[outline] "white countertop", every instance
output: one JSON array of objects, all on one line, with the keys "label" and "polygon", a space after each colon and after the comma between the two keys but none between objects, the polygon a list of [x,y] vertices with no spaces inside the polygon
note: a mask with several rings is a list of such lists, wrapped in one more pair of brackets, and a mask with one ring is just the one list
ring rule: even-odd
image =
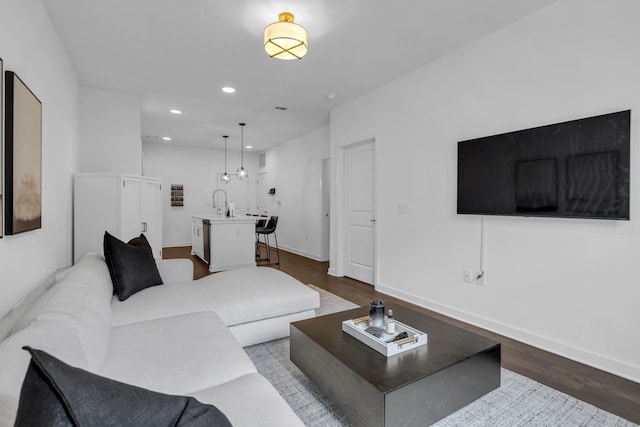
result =
[{"label": "white countertop", "polygon": [[201,219],[208,220],[212,222],[217,222],[221,223],[228,222],[254,222],[259,218],[257,217],[244,215],[240,215],[233,217],[228,217],[220,215],[220,216],[212,214],[196,214],[191,217]]}]

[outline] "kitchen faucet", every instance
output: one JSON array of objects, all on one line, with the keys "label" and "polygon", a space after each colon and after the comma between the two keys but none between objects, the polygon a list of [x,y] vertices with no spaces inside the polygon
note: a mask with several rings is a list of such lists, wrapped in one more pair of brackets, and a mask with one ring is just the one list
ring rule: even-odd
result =
[{"label": "kitchen faucet", "polygon": [[227,202],[227,192],[223,189],[217,189],[213,192],[212,197],[213,203],[213,207],[216,211],[217,214],[220,215],[216,203],[216,197],[218,192],[222,192],[224,195],[225,201],[225,205],[224,203],[225,210],[222,214],[226,214]]}]

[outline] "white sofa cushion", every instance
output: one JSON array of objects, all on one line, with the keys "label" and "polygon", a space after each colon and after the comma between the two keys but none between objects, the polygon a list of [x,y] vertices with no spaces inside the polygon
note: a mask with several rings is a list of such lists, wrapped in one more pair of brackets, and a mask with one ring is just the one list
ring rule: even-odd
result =
[{"label": "white sofa cushion", "polygon": [[182,259],[160,259],[156,260],[156,264],[164,284],[178,283],[181,282],[192,281],[194,276],[194,269],[193,262],[189,259],[180,258]]},{"label": "white sofa cushion", "polygon": [[249,373],[257,372],[254,365],[217,315],[213,312],[198,312],[115,327],[112,330],[109,350],[100,374],[113,379],[168,394],[187,394],[227,382]]},{"label": "white sofa cushion", "polygon": [[290,323],[315,317],[316,315],[315,309],[282,316],[230,326],[229,330],[240,344],[244,347],[262,343],[289,336],[290,334]]},{"label": "white sofa cushion", "polygon": [[82,257],[68,273],[40,297],[16,322],[13,328],[15,332],[26,327],[35,320],[57,320],[75,322],[79,338],[84,350],[90,370],[96,371],[102,364],[108,346],[111,326],[111,310],[110,303],[112,288],[106,264],[101,256],[94,254]]},{"label": "white sofa cushion", "polygon": [[259,374],[249,374],[233,381],[208,389],[190,394],[203,403],[213,404],[223,412],[234,426],[289,427],[305,426],[302,422],[268,381]]},{"label": "white sofa cushion", "polygon": [[196,286],[193,281],[180,283],[168,284],[145,289],[131,296],[126,301],[120,301],[114,296],[111,303],[112,315],[112,326],[121,326],[129,324],[201,311],[215,311],[215,305],[210,296],[203,287]]},{"label": "white sofa cushion", "polygon": [[88,370],[88,364],[78,334],[77,323],[73,321],[59,320],[36,320],[26,328],[12,335],[0,343],[0,425],[13,426],[18,406],[20,391],[30,360],[30,354],[21,348],[24,346],[29,346],[46,351],[68,364]]},{"label": "white sofa cushion", "polygon": [[14,305],[10,311],[0,321],[0,341],[4,339],[14,332],[23,328],[24,327],[16,327],[16,322],[20,320],[25,314],[28,311],[32,309],[33,304],[40,300],[43,294],[66,275],[70,271],[70,267],[65,267],[55,271],[49,276],[38,286],[29,292],[24,298]]},{"label": "white sofa cushion", "polygon": [[226,271],[208,276],[196,281],[196,285],[204,287],[214,302],[216,311],[227,326],[231,326],[311,310],[317,309],[320,304],[318,293],[291,276],[276,269],[268,267],[248,267]]}]

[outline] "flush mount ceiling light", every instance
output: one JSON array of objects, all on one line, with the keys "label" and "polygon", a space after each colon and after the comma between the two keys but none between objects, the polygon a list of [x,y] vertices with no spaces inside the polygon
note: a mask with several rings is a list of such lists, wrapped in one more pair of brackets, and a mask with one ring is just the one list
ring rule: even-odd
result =
[{"label": "flush mount ceiling light", "polygon": [[227,140],[228,136],[224,134],[223,139],[224,137],[225,147],[225,164],[224,173],[221,177],[221,182],[225,184],[229,183],[231,179],[230,175],[227,172]]},{"label": "flush mount ceiling light", "polygon": [[178,109],[172,109],[169,111],[173,114],[178,114],[176,115],[182,114],[182,111]]},{"label": "flush mount ceiling light", "polygon": [[232,87],[226,86],[227,87],[223,87],[221,90],[226,93],[235,93],[236,91],[236,89]]},{"label": "flush mount ceiling light", "polygon": [[170,141],[173,139],[170,137],[166,136],[161,138],[165,141]]},{"label": "flush mount ceiling light", "polygon": [[300,59],[307,53],[308,41],[308,35],[306,29],[300,25],[294,23],[294,15],[288,12],[283,12],[279,14],[279,21],[271,24],[266,27],[264,33],[264,43],[265,49],[270,57],[287,60]]},{"label": "flush mount ceiling light", "polygon": [[244,126],[247,124],[243,123],[238,123],[241,128],[241,167],[238,168],[236,174],[238,178],[242,180],[246,180],[248,177],[248,170],[244,168],[243,163],[243,152],[244,148],[243,139],[243,132]]}]

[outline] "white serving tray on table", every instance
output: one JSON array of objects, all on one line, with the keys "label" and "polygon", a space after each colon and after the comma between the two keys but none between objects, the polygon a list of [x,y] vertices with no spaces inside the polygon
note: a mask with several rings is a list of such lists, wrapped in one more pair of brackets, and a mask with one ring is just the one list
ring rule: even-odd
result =
[{"label": "white serving tray on table", "polygon": [[[427,334],[400,322],[395,321],[395,334],[390,334],[384,333],[382,337],[378,338],[364,330],[369,327],[369,316],[365,316],[360,318],[347,320],[342,322],[342,331],[352,336],[382,354],[388,357],[422,346],[427,344],[428,337]],[[407,332],[408,337],[394,342],[386,342],[403,332]]]}]

